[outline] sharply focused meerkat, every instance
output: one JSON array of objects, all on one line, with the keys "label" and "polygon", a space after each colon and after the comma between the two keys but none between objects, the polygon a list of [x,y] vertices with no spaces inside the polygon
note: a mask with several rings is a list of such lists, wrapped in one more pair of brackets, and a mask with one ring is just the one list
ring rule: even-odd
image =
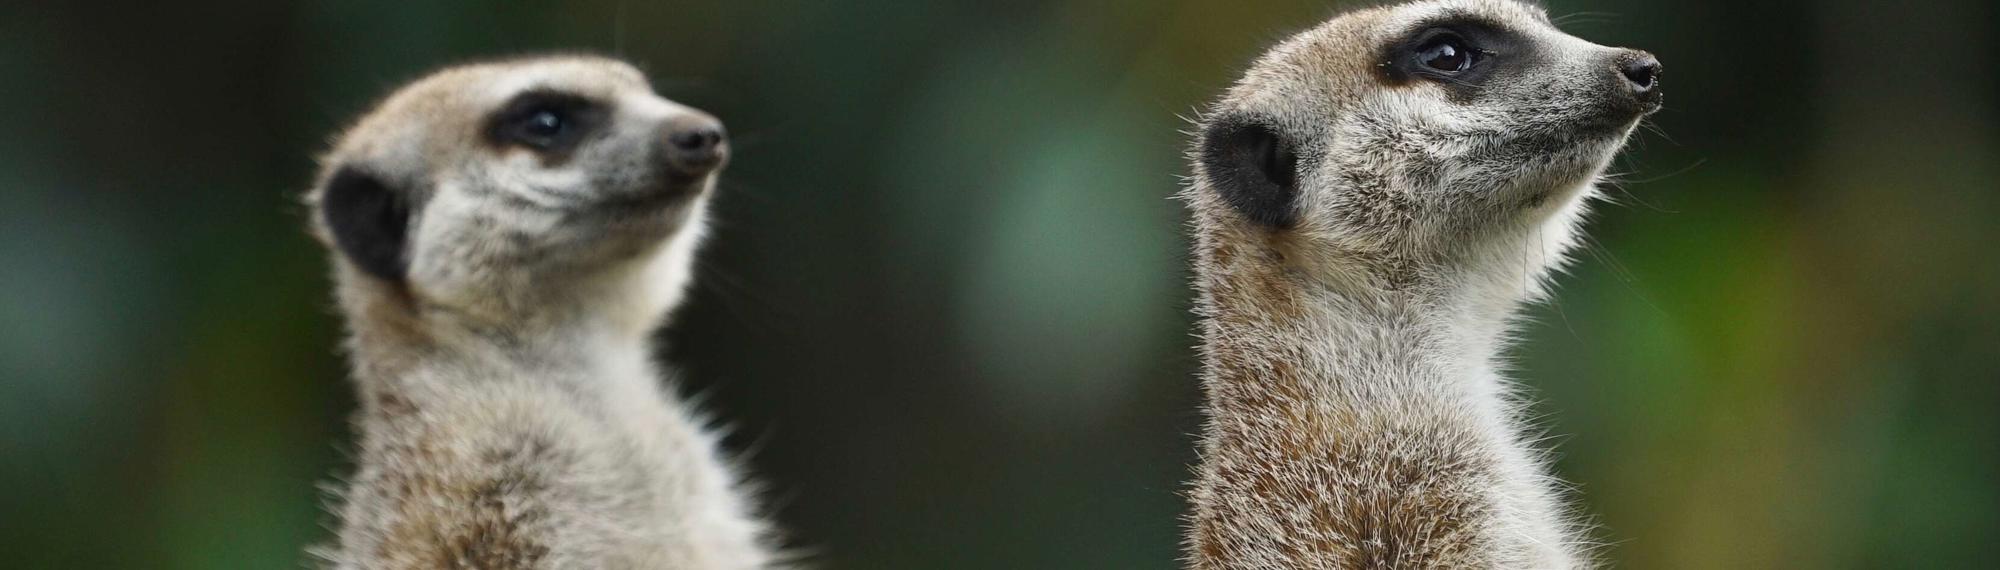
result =
[{"label": "sharply focused meerkat", "polygon": [[719,121],[656,95],[640,71],[615,60],[580,56],[535,58],[449,68],[396,91],[337,140],[309,197],[315,234],[333,250],[337,296],[351,332],[348,344],[359,394],[357,470],[340,493],[338,543],[316,553],[338,568],[760,568],[771,562],[766,525],[759,521],[700,419],[664,387],[648,339],[682,297],[703,230],[705,207],[729,150]]},{"label": "sharply focused meerkat", "polygon": [[1429,0],[1351,12],[1289,39],[1265,54],[1202,119],[1186,200],[1192,213],[1208,421],[1195,481],[1186,556],[1194,568],[1568,568],[1588,565],[1583,529],[1569,516],[1512,389],[1499,373],[1511,321],[1521,304],[1543,297],[1546,274],[1563,263],[1598,178],[1640,120],[1661,106],[1660,63],[1647,52],[1598,46],[1558,31],[1542,9],[1509,0]]}]

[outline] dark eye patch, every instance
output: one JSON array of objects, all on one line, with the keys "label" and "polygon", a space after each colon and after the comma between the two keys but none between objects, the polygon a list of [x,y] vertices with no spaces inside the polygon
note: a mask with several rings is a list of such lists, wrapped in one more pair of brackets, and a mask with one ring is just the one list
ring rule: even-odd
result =
[{"label": "dark eye patch", "polygon": [[1412,31],[1382,47],[1379,59],[1383,80],[1392,85],[1401,85],[1420,80],[1433,82],[1443,86],[1450,92],[1453,100],[1463,103],[1474,98],[1482,86],[1499,71],[1519,63],[1518,56],[1524,52],[1525,39],[1498,24],[1472,16],[1449,14],[1412,27]]},{"label": "dark eye patch", "polygon": [[534,90],[519,94],[489,117],[485,135],[495,146],[527,148],[546,155],[559,156],[574,150],[587,137],[602,128],[609,116],[609,110],[600,102],[577,94],[545,90]]},{"label": "dark eye patch", "polygon": [[1217,119],[1204,128],[1200,146],[1199,158],[1213,190],[1234,209],[1254,223],[1280,229],[1292,227],[1296,222],[1298,152],[1295,144],[1279,130],[1257,120],[1245,117],[1225,116]]}]

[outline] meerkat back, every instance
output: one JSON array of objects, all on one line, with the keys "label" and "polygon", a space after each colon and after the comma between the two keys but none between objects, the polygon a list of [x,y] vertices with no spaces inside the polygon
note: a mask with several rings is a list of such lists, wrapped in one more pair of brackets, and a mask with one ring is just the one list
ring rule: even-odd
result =
[{"label": "meerkat back", "polygon": [[655,94],[641,73],[620,61],[591,57],[547,57],[470,65],[442,70],[398,90],[338,138],[309,197],[314,232],[332,252],[337,298],[349,330],[348,348],[360,401],[356,471],[340,492],[338,542],[315,553],[339,568],[760,568],[771,564],[767,531],[718,451],[717,437],[667,388],[650,352],[649,337],[683,296],[718,172],[729,156],[720,122]]}]

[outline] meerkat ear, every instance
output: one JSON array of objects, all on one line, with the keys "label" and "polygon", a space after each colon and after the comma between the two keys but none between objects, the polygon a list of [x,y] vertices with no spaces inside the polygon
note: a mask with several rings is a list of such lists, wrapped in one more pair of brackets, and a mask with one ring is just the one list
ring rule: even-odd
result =
[{"label": "meerkat ear", "polygon": [[1213,189],[1234,209],[1254,223],[1275,228],[1289,228],[1295,224],[1298,193],[1296,186],[1297,157],[1295,147],[1282,133],[1261,123],[1226,115],[1207,125],[1203,132],[1199,157]]},{"label": "meerkat ear", "polygon": [[406,241],[409,225],[409,211],[404,199],[378,177],[351,166],[344,166],[328,179],[320,197],[320,209],[323,220],[339,250],[359,268],[381,279],[400,282],[407,274],[407,263],[405,259]]}]

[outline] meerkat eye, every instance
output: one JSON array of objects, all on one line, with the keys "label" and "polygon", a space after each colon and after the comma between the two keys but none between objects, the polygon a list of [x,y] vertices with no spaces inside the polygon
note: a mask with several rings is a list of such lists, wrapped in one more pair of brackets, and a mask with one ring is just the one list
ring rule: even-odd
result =
[{"label": "meerkat eye", "polygon": [[552,140],[562,134],[570,124],[560,111],[553,109],[543,109],[535,112],[526,119],[521,127],[522,134],[541,140]]},{"label": "meerkat eye", "polygon": [[593,101],[579,96],[563,93],[532,91],[518,96],[502,109],[494,114],[489,126],[489,138],[498,146],[519,146],[545,153],[561,153],[569,151],[582,142],[588,132],[607,118],[608,111]]},{"label": "meerkat eye", "polygon": [[1477,59],[1479,52],[1468,46],[1464,39],[1449,33],[1438,36],[1422,44],[1417,50],[1418,61],[1432,70],[1455,74],[1470,69]]},{"label": "meerkat eye", "polygon": [[513,143],[544,151],[557,150],[564,146],[568,135],[573,128],[573,121],[568,110],[552,105],[528,108],[516,114],[514,119],[504,122],[502,126],[502,138]]}]

